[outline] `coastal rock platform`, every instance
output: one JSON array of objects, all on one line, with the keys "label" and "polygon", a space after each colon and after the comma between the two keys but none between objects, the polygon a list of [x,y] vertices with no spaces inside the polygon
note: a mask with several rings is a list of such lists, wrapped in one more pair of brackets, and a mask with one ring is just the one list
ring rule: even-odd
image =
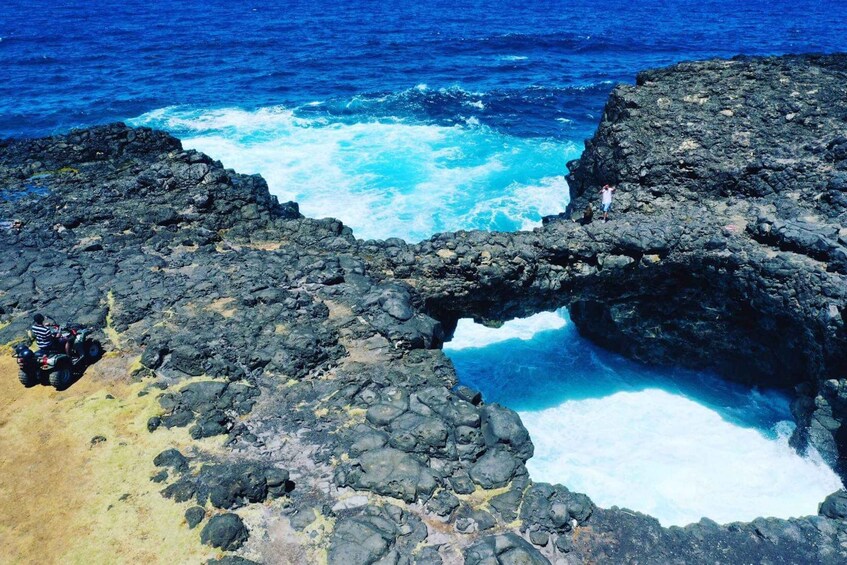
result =
[{"label": "coastal rock platform", "polygon": [[[638,75],[636,86],[618,86],[609,98],[600,127],[580,159],[570,164],[571,210],[529,233],[441,233],[422,243],[359,240],[339,220],[304,218],[295,203],[278,203],[261,177],[238,174],[162,132],[113,124],[44,139],[0,141],[0,220],[24,222],[0,231],[0,344],[21,341],[35,311],[101,328],[112,363],[121,360],[140,395],[156,403],[142,433],[180,435],[180,446],[136,462],[185,515],[200,542],[228,553],[215,562],[445,563],[650,562],[660,563],[741,562],[838,563],[847,560],[844,493],[828,497],[818,516],[719,525],[707,519],[685,527],[663,528],[651,517],[620,508],[598,509],[586,495],[530,480],[524,464],[533,456],[532,440],[515,412],[461,386],[441,346],[463,316],[494,322],[566,305],[581,332],[602,345],[646,362],[714,369],[730,380],[797,389],[795,448],[814,446],[842,477],[847,476],[847,100],[847,56],[832,55],[686,63]],[[611,221],[582,224],[571,220],[606,182],[617,186]]]}]

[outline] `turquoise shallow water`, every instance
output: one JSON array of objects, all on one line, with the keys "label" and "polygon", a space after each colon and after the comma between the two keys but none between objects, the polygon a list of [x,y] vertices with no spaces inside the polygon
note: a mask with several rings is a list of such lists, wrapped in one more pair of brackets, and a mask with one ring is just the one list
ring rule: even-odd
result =
[{"label": "turquoise shallow water", "polygon": [[[635,362],[596,346],[580,336],[563,309],[555,314],[544,314],[526,323],[525,339],[514,338],[485,345],[486,340],[478,334],[488,330],[464,320],[457,341],[447,344],[446,349],[464,383],[481,391],[488,401],[506,404],[518,411],[538,411],[557,406],[568,399],[577,401],[605,398],[620,392],[638,392],[655,389],[686,398],[712,409],[730,424],[759,430],[767,437],[776,437],[775,427],[781,422],[792,420],[788,395],[780,391],[754,389],[726,381],[710,373],[670,367],[654,367]],[[491,340],[505,332],[490,331]]]},{"label": "turquoise shallow water", "polygon": [[589,495],[601,506],[622,505],[657,517],[663,525],[685,525],[706,516],[722,523],[766,516],[785,517],[814,514],[821,499],[841,487],[838,477],[813,453],[801,458],[787,443],[794,426],[787,396],[779,391],[753,389],[723,381],[711,373],[645,366],[599,348],[579,336],[564,310],[508,322],[500,329],[485,328],[468,320],[460,321],[453,341],[445,345],[463,384],[477,388],[489,402],[499,402],[518,411],[535,444],[535,454],[527,466],[533,479],[563,484]]},{"label": "turquoise shallow water", "polygon": [[167,129],[180,137],[185,145],[205,152],[244,173],[261,173],[281,200],[297,200],[304,215],[341,218],[361,238],[401,237],[416,242],[438,232],[472,228],[511,231],[538,226],[543,215],[562,212],[569,199],[564,175],[566,161],[580,155],[581,146],[573,142],[513,136],[470,119],[462,125],[436,125],[396,119],[375,119],[352,123],[336,119],[297,116],[295,112],[276,107],[251,112],[235,108],[200,110],[172,108],[147,113],[130,123]]}]

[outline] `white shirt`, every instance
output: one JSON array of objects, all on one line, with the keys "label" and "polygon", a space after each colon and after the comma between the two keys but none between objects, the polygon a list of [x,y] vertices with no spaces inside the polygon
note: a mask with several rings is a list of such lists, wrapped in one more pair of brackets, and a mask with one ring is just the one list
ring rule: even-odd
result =
[{"label": "white shirt", "polygon": [[612,192],[613,192],[611,188],[607,189],[603,189],[601,192],[602,196],[602,204],[610,204],[612,201]]}]

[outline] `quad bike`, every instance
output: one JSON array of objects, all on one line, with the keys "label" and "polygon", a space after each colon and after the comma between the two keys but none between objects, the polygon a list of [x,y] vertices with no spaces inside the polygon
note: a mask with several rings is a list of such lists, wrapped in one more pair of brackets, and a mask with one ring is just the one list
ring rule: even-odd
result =
[{"label": "quad bike", "polygon": [[63,389],[70,384],[75,372],[79,373],[89,365],[99,360],[103,353],[102,344],[91,337],[93,329],[70,323],[64,326],[53,325],[54,334],[69,343],[69,355],[58,346],[54,349],[33,351],[24,343],[19,344],[13,349],[19,368],[19,380],[26,388],[47,380],[55,389]]}]

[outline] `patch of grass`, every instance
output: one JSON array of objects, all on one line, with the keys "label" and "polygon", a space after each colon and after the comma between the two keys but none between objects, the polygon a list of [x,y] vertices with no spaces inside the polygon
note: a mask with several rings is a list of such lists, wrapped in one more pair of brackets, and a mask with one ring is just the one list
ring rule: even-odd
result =
[{"label": "patch of grass", "polygon": [[511,490],[511,483],[501,488],[487,489],[477,486],[474,492],[465,495],[459,494],[456,496],[470,505],[473,509],[481,509],[489,506],[489,501],[496,496],[503,494]]},{"label": "patch of grass", "polygon": [[327,563],[328,559],[328,552],[329,538],[335,527],[336,519],[328,517],[316,511],[317,518],[304,529],[303,534],[310,540],[309,547],[313,563]]},{"label": "patch of grass", "polygon": [[129,367],[127,371],[130,376],[133,376],[137,372],[143,369],[144,367],[141,362],[141,355],[139,355],[133,358],[132,357],[132,362]]},{"label": "patch of grass", "polygon": [[[48,387],[23,388],[14,377],[16,366],[12,358],[0,356],[0,533],[1,561],[8,563],[201,563],[217,553],[199,542],[199,531],[186,528],[183,513],[193,502],[178,504],[159,495],[163,485],[149,481],[156,470],[151,460],[164,449],[175,447],[187,454],[194,444],[185,428],[147,432],[146,420],[161,410],[157,401],[158,391],[138,397],[145,385],[131,382],[126,375],[133,359],[123,356],[104,359],[89,369],[83,378],[66,391],[58,392]],[[91,442],[95,436],[103,436],[105,441]],[[215,442],[203,442],[198,445],[214,447]]]},{"label": "patch of grass", "polygon": [[113,291],[109,290],[107,294],[107,298],[108,312],[106,318],[106,326],[104,329],[104,333],[113,345],[115,349],[120,349],[121,345],[121,338],[119,332],[114,327],[113,322],[112,313],[115,308],[116,304]]},{"label": "patch of grass", "polygon": [[213,300],[205,309],[210,310],[219,314],[225,318],[231,318],[238,312],[234,306],[235,298],[229,297]]}]

